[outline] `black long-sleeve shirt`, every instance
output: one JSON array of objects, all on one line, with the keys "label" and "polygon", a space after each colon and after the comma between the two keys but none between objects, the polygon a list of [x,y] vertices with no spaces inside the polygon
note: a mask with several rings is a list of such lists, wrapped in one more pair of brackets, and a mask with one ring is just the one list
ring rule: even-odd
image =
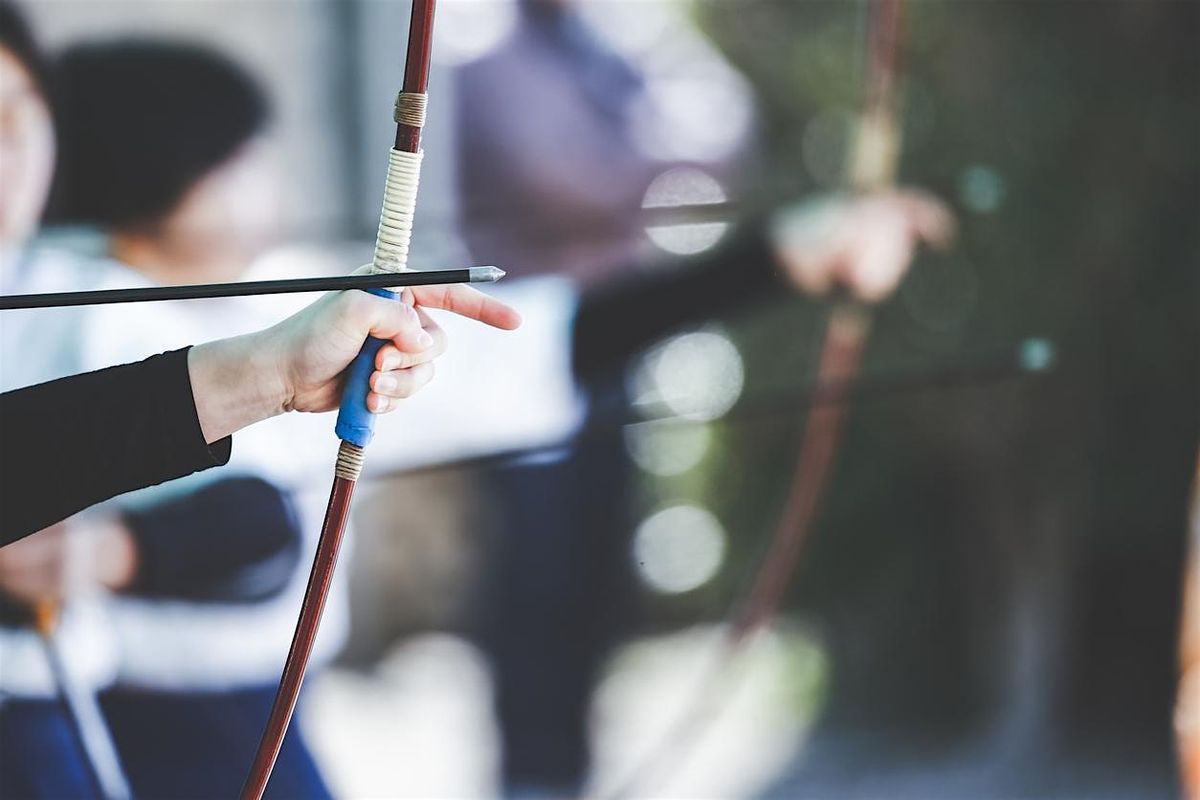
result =
[{"label": "black long-sleeve shirt", "polygon": [[52,524],[94,504],[132,490],[178,478],[229,461],[231,437],[209,445],[204,440],[194,402],[187,363],[187,348],[158,355],[140,362],[77,375],[0,395],[0,546]]},{"label": "black long-sleeve shirt", "polygon": [[715,250],[651,274],[630,275],[587,293],[581,301],[573,329],[572,360],[575,375],[582,379],[620,369],[628,358],[680,327],[712,318],[780,291],[787,285],[781,279],[767,229],[761,222],[748,223]]},{"label": "black long-sleeve shirt", "polygon": [[[196,413],[187,366],[187,349],[159,355],[141,362],[74,376],[0,395],[0,545],[18,539],[96,503],[135,489],[159,483],[228,462],[231,444],[229,437],[209,446],[204,441]],[[748,226],[739,236],[691,265],[691,269],[614,285],[590,295],[580,309],[574,336],[574,367],[579,375],[605,370],[676,326],[714,314],[767,293],[777,282],[767,237],[759,226]]]}]

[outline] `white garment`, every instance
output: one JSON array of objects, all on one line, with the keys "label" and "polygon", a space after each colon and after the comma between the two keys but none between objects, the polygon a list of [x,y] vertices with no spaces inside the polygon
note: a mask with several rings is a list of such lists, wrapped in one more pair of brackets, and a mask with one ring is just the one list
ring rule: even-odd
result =
[{"label": "white garment", "polygon": [[[294,492],[304,538],[300,567],[283,593],[260,603],[220,604],[126,597],[73,597],[59,627],[61,645],[81,685],[99,688],[114,680],[141,688],[202,691],[265,683],[277,680],[291,637],[324,508],[326,483],[337,448],[330,418],[295,414],[279,417],[236,434],[230,465],[125,495],[110,502],[117,506],[144,508],[236,474],[260,476]],[[149,303],[13,312],[0,316],[0,374],[5,388],[14,388],[70,374],[138,360],[163,351],[259,329],[285,316],[305,299],[265,299],[262,303],[246,299],[222,299],[169,303]],[[111,260],[79,257],[41,246],[21,260],[7,258],[0,285],[5,293],[121,288],[150,285],[143,276]],[[54,688],[34,635],[28,631],[0,631],[0,689],[19,696],[49,696]],[[343,582],[337,581],[331,593],[313,659],[315,665],[331,658],[346,636],[348,611]]]},{"label": "white garment", "polygon": [[[323,516],[327,481],[338,448],[329,417],[290,413],[261,423],[236,433],[229,465],[121,496],[116,502],[125,507],[146,507],[235,475],[259,476],[294,494],[302,533],[301,564],[283,592],[257,603],[219,603],[117,596],[110,601],[121,654],[119,682],[140,688],[183,691],[219,690],[276,681],[290,642]],[[256,331],[282,318],[305,300],[293,298],[221,298],[191,301],[98,306],[85,315],[78,334],[82,365],[85,370],[136,360],[191,344]],[[348,608],[344,579],[337,579],[332,588],[312,660],[314,667],[328,661],[342,645],[348,629]],[[106,261],[98,289],[153,285],[145,277],[116,262]]]},{"label": "white garment", "polygon": [[[114,503],[145,507],[234,474],[258,475],[295,492],[306,542],[300,568],[286,590],[270,600],[253,604],[222,604],[116,597],[107,601],[121,655],[120,682],[139,687],[166,690],[214,690],[276,679],[293,630],[323,512],[330,472],[337,448],[332,415],[288,414],[236,433],[230,465],[122,496]],[[575,431],[584,409],[570,372],[571,329],[577,301],[575,288],[565,279],[546,277],[514,281],[488,290],[521,310],[525,324],[516,332],[497,331],[450,314],[434,312],[450,336],[451,348],[438,362],[436,381],[393,414],[380,418],[367,463],[367,475],[504,450],[553,443]],[[37,312],[21,331],[5,338],[5,347],[32,356],[35,341],[59,354],[38,366],[57,365],[57,372],[37,379],[139,360],[155,353],[263,328],[311,301],[311,296],[290,296],[129,304]],[[345,638],[348,610],[342,570],[331,592],[313,662],[328,660]],[[150,285],[144,277],[110,260],[86,261],[90,289]],[[22,272],[38,283],[3,289],[8,292],[57,291],[81,286],[67,266],[38,264]],[[260,278],[327,272],[311,254],[292,251],[267,258]],[[289,270],[288,261],[305,263],[305,269]]]},{"label": "white garment", "polygon": [[[291,637],[323,517],[337,445],[333,415],[288,414],[255,425],[236,433],[230,465],[127,495],[120,502],[131,504],[151,502],[236,473],[259,475],[296,493],[305,538],[302,565],[285,591],[267,602],[229,606],[120,597],[112,602],[122,653],[121,682],[161,689],[212,689],[277,678]],[[520,308],[526,322],[517,332],[502,332],[443,312],[438,319],[450,335],[451,347],[437,363],[437,379],[398,411],[378,420],[376,436],[368,452],[367,475],[513,448],[552,443],[572,433],[582,416],[582,404],[570,372],[570,331],[576,304],[575,291],[567,280],[540,277],[495,288],[494,294]],[[313,300],[303,295],[99,307],[89,315],[82,339],[84,368],[138,359],[160,351],[261,329]],[[332,588],[313,658],[315,666],[330,659],[343,643],[348,629],[347,572],[340,570]],[[136,285],[143,278],[112,262],[100,288]],[[341,563],[349,563],[353,530],[347,532]]]}]

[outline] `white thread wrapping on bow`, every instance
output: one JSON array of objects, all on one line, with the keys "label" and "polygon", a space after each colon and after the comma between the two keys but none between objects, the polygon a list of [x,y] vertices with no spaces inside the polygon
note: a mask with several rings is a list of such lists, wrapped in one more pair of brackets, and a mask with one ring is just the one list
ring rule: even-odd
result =
[{"label": "white thread wrapping on bow", "polygon": [[423,153],[409,153],[393,149],[390,154],[382,208],[371,273],[398,273],[406,270],[413,225],[413,219]]},{"label": "white thread wrapping on bow", "polygon": [[[411,153],[393,149],[390,153],[382,207],[371,273],[399,273],[407,270],[407,266],[422,159],[422,153]],[[335,474],[342,479],[357,480],[363,468],[364,454],[362,449],[346,441],[341,441],[335,466]]]}]

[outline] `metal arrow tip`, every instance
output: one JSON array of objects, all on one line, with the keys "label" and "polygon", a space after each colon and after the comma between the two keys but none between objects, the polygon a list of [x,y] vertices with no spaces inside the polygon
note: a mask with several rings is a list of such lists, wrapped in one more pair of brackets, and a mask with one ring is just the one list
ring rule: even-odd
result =
[{"label": "metal arrow tip", "polygon": [[496,282],[506,275],[506,271],[494,266],[475,266],[469,268],[469,277],[471,283],[486,282]]}]

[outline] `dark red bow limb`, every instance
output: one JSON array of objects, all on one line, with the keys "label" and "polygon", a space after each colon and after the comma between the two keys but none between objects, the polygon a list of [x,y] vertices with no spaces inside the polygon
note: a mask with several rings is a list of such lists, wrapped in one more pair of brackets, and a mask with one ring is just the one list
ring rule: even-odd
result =
[{"label": "dark red bow limb", "polygon": [[294,635],[274,701],[249,774],[240,796],[244,800],[257,800],[262,797],[294,711],[307,665],[318,630],[336,565],[349,508],[356,481],[338,477],[334,481],[317,549]]},{"label": "dark red bow limb", "polygon": [[[241,800],[261,800],[295,708],[332,580],[356,479],[340,476],[335,477],[314,561],[293,639],[266,726],[248,776],[240,796]],[[413,0],[403,92],[423,95],[427,89],[435,0]],[[421,126],[403,123],[398,112],[395,150],[412,153],[420,152]]]}]

